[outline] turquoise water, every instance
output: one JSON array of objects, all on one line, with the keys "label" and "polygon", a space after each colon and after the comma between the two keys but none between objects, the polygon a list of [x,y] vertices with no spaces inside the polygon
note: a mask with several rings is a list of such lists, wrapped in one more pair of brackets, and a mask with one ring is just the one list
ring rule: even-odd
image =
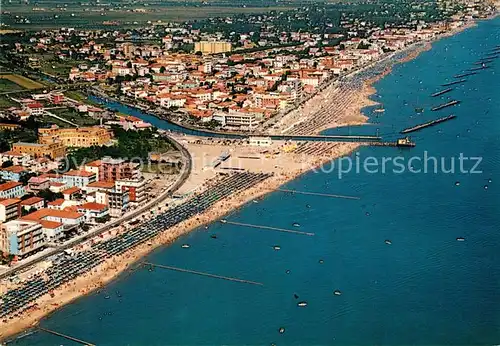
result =
[{"label": "turquoise water", "polygon": [[[110,284],[101,294],[94,293],[65,307],[42,322],[43,326],[101,345],[268,345],[272,343],[279,345],[431,345],[488,345],[500,343],[500,251],[500,204],[499,195],[500,173],[500,106],[499,59],[490,68],[468,78],[467,83],[439,99],[429,97],[448,79],[464,70],[500,41],[500,17],[455,36],[435,43],[434,48],[408,63],[395,67],[392,73],[376,84],[377,92],[374,98],[382,102],[386,111],[376,119],[381,135],[392,140],[402,128],[452,113],[457,115],[457,119],[414,133],[417,147],[410,150],[375,147],[362,148],[358,153],[361,159],[371,156],[378,158],[400,155],[406,160],[425,155],[448,158],[447,169],[452,156],[484,157],[479,166],[480,174],[442,173],[437,174],[349,173],[338,179],[338,173],[309,173],[288,184],[285,188],[359,196],[359,201],[280,193],[270,194],[257,204],[252,203],[231,214],[229,220],[288,228],[295,222],[300,223],[299,230],[317,234],[311,237],[250,229],[216,223],[187,235],[171,246],[151,253],[147,261],[262,282],[264,286],[247,285],[158,269],[151,272],[139,270]],[[38,332],[14,342],[19,345],[70,345],[66,340]],[[429,107],[445,102],[448,97],[461,100],[460,106],[432,113]],[[425,113],[415,116],[414,107],[425,107]],[[297,301],[308,301],[308,307],[298,308]],[[190,243],[191,249],[181,249],[183,243]],[[337,288],[343,292],[341,296],[332,295]],[[275,252],[272,245],[281,245],[281,250]],[[286,328],[284,335],[277,332],[280,327]],[[217,239],[209,238],[212,233],[217,233]],[[456,237],[464,237],[465,241],[457,242]],[[473,165],[466,163],[464,168],[471,169]],[[416,161],[414,169],[422,168]],[[392,245],[384,244],[390,238]]]}]

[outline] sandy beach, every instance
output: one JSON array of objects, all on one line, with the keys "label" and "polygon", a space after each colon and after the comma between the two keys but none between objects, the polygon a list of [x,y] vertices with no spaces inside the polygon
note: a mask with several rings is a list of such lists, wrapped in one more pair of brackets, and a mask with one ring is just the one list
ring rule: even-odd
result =
[{"label": "sandy beach", "polygon": [[[305,155],[303,151],[288,147],[286,143],[276,143],[272,149],[275,153],[265,154],[264,149],[246,148],[231,153],[233,157],[243,157],[252,153],[259,156],[261,160],[247,162],[243,159],[237,162],[231,161],[231,165],[254,171],[274,173],[272,177],[245,191],[238,193],[218,202],[206,212],[166,230],[153,240],[136,247],[123,255],[110,258],[90,272],[56,289],[50,294],[40,297],[31,309],[11,319],[0,321],[0,341],[32,327],[45,316],[76,299],[98,289],[132,268],[155,248],[174,242],[177,238],[202,225],[213,222],[245,204],[268,193],[273,190],[324,163],[349,154],[356,150],[362,144],[354,143],[331,143],[314,152],[314,143],[304,144],[313,148],[313,155]],[[377,105],[370,98],[376,91],[372,84],[392,71],[389,66],[382,74],[364,81],[361,88],[342,89],[335,83],[319,93],[305,104],[282,119],[280,126],[281,133],[316,134],[328,128],[366,123],[368,118],[360,112],[363,107]],[[190,189],[200,185],[208,174],[203,163],[196,164],[196,160],[209,150],[209,157],[215,157],[228,148],[221,145],[192,144],[185,138],[187,148],[192,152],[195,160],[193,176],[194,181],[189,182]],[[431,48],[431,43],[427,43],[423,49],[419,49],[406,56],[401,63],[415,58],[423,51]],[[474,24],[470,24],[447,34],[452,35]],[[323,120],[319,121],[318,114],[324,114]],[[332,106],[336,108],[334,115],[330,113]]]}]

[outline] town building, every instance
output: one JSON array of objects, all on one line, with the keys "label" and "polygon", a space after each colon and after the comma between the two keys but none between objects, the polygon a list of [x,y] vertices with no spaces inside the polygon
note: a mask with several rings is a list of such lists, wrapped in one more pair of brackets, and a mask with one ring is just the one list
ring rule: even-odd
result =
[{"label": "town building", "polygon": [[46,177],[40,177],[42,176],[38,177],[33,177],[29,179],[28,184],[28,191],[32,192],[37,193],[42,190],[48,189],[50,186],[50,179]]},{"label": "town building", "polygon": [[38,250],[41,250],[46,244],[46,239],[43,232],[42,226],[39,222],[20,220],[13,220],[0,225],[0,250],[5,254],[11,255],[22,258]]},{"label": "town building", "polygon": [[19,182],[20,179],[28,173],[28,172],[25,168],[21,166],[14,165],[9,167],[0,169],[0,175],[3,180]]},{"label": "town building", "polygon": [[34,196],[21,201],[20,203],[21,209],[31,212],[41,209],[45,207],[45,201],[43,198]]},{"label": "town building", "polygon": [[16,198],[9,198],[11,199],[0,200],[0,222],[7,222],[11,220],[17,219],[20,216],[21,212],[20,204],[21,200]]},{"label": "town building", "polygon": [[25,188],[24,187],[21,183],[17,182],[5,182],[7,183],[0,184],[0,198],[7,198],[5,199],[14,198],[19,198],[26,194]]},{"label": "town building", "polygon": [[195,42],[195,46],[194,51],[197,52],[201,52],[204,54],[217,54],[222,53],[229,52],[233,49],[231,43],[227,42],[219,41],[201,41],[199,42]]},{"label": "town building", "polygon": [[85,222],[85,215],[80,213],[68,210],[60,210],[45,208],[41,209],[21,217],[21,220],[34,221],[38,222],[42,220],[52,221],[61,223],[69,227],[81,225]]},{"label": "town building", "polygon": [[68,187],[76,187],[81,188],[87,186],[87,185],[96,181],[96,176],[94,173],[81,170],[72,170],[62,174],[60,178],[59,177],[60,182],[64,183]]},{"label": "town building", "polygon": [[29,155],[36,158],[43,157],[49,157],[53,159],[64,157],[66,153],[66,149],[62,144],[57,142],[49,143],[31,143],[19,142],[12,145],[12,151],[21,153]]},{"label": "town building", "polygon": [[139,205],[143,203],[147,200],[146,184],[146,180],[116,180],[115,185],[116,191],[129,191],[129,201],[135,205]]},{"label": "town building", "polygon": [[138,169],[139,165],[138,163],[125,162],[125,160],[121,159],[115,159],[108,157],[106,157],[100,160],[99,171],[99,181],[113,181],[127,179],[133,180],[138,179],[140,174]]},{"label": "town building", "polygon": [[98,223],[100,219],[106,218],[109,214],[109,209],[107,205],[94,202],[88,202],[83,204],[78,207],[78,212],[81,213],[85,216],[85,222],[90,224],[94,224]]},{"label": "town building", "polygon": [[109,143],[112,138],[112,133],[107,129],[98,126],[90,127],[68,128],[60,128],[56,125],[54,125],[49,128],[41,128],[38,130],[39,134],[39,143],[44,144],[61,143],[66,147],[79,147],[102,146]]}]

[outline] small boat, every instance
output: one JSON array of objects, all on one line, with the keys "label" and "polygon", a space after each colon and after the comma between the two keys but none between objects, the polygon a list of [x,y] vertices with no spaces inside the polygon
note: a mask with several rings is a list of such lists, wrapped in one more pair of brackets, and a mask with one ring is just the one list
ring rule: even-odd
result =
[{"label": "small boat", "polygon": [[460,186],[460,182],[458,181],[456,181],[455,184],[455,186]]},{"label": "small boat", "polygon": [[293,227],[300,227],[300,224],[295,222],[294,224],[293,222]]},{"label": "small boat", "polygon": [[274,245],[273,248],[273,249],[277,251],[281,249],[282,248],[278,245]]},{"label": "small boat", "polygon": [[292,272],[290,270],[286,270],[286,274],[290,274]]},{"label": "small boat", "polygon": [[385,240],[385,244],[390,245],[392,244],[392,241],[390,240]]},{"label": "small boat", "polygon": [[303,301],[296,304],[298,305],[296,306],[301,307],[306,307],[308,305],[307,302]]},{"label": "small boat", "polygon": [[418,107],[416,107],[415,110],[416,113],[423,113],[424,112],[424,108]]},{"label": "small boat", "polygon": [[334,293],[334,295],[340,296],[342,294],[340,290],[335,290]]},{"label": "small boat", "polygon": [[381,113],[385,112],[385,109],[383,108],[378,108],[373,111],[376,113]]},{"label": "small boat", "polygon": [[491,183],[492,181],[491,177],[489,180],[488,178],[488,183]]},{"label": "small boat", "polygon": [[217,239],[217,235],[213,234],[210,236],[212,239]]},{"label": "small boat", "polygon": [[285,328],[284,327],[280,327],[279,329],[279,333],[282,334],[285,332]]},{"label": "small boat", "polygon": [[206,230],[209,228],[207,224],[204,228]]},{"label": "small boat", "polygon": [[296,294],[294,294],[294,298],[297,299],[300,297]]},{"label": "small boat", "polygon": [[485,185],[484,188],[486,191],[488,189],[488,185]]},{"label": "small boat", "polygon": [[465,238],[461,237],[457,237],[456,240],[461,242],[465,241]]},{"label": "small boat", "polygon": [[222,223],[227,223],[227,220],[223,219],[219,221]]},{"label": "small boat", "polygon": [[184,244],[180,247],[185,248],[190,248],[190,245],[188,244]]},{"label": "small boat", "polygon": [[323,264],[324,262],[323,258],[322,260],[321,258],[319,261],[319,264]]},{"label": "small boat", "polygon": [[111,296],[107,295],[103,298],[106,299],[110,299],[110,297]]},{"label": "small boat", "polygon": [[251,202],[255,203],[259,203],[258,200],[254,200]]},{"label": "small boat", "polygon": [[308,204],[306,204],[306,208],[310,208],[311,206]]}]

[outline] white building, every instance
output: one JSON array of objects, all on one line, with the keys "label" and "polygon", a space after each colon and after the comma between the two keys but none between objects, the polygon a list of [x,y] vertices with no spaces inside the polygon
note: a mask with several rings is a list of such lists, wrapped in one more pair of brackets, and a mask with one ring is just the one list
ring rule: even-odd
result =
[{"label": "white building", "polygon": [[23,257],[37,250],[41,249],[46,245],[46,241],[41,224],[36,222],[30,221],[13,220],[3,224],[0,227],[0,251],[1,251],[7,254],[16,256]]}]

